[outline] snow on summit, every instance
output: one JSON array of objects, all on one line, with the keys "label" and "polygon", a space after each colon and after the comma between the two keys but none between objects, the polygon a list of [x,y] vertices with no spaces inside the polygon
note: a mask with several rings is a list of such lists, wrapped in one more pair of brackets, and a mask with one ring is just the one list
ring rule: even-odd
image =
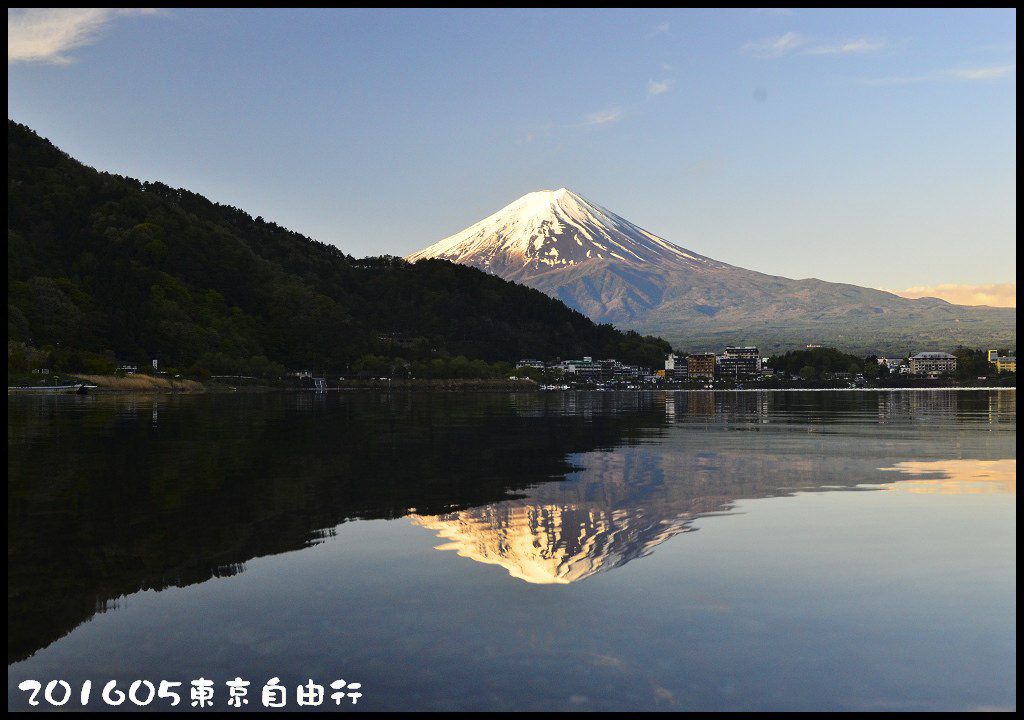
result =
[{"label": "snow on summit", "polygon": [[606,209],[592,203],[566,188],[528,193],[502,209],[468,228],[406,258],[411,262],[426,258],[443,258],[457,263],[471,265],[508,279],[594,261],[623,262],[633,264],[675,265],[681,262],[692,265],[714,262],[665,241]]}]

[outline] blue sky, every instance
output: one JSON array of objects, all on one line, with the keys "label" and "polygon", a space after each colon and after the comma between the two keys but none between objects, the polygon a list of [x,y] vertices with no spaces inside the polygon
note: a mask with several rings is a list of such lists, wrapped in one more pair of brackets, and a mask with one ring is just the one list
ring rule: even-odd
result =
[{"label": "blue sky", "polygon": [[408,254],[476,222],[527,192],[565,186],[678,245],[759,272],[895,289],[920,288],[1015,304],[1016,174],[1016,10],[678,10],[608,11],[554,10],[175,10],[9,11],[8,114],[96,169],[182,186],[356,254]]}]

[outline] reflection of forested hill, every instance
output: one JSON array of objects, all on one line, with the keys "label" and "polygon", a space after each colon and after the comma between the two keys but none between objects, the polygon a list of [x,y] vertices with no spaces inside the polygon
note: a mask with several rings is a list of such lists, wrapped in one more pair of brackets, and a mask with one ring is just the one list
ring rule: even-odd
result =
[{"label": "reflection of forested hill", "polygon": [[190,584],[238,571],[253,557],[297,549],[318,541],[324,531],[349,518],[399,518],[415,508],[422,512],[439,512],[502,499],[508,492],[569,473],[568,455],[629,442],[658,419],[636,413],[600,412],[616,402],[613,396],[597,397],[593,416],[536,412],[561,398],[535,396],[528,411],[517,413],[516,396],[452,395],[383,397],[292,395],[144,398],[128,396],[21,398],[9,400],[9,661],[20,659],[67,633],[111,599],[143,589]]},{"label": "reflection of forested hill", "polygon": [[64,370],[83,371],[90,360],[100,362],[105,352],[119,359],[160,359],[161,366],[260,375],[282,364],[293,369],[314,367],[342,373],[363,354],[385,354],[423,362],[449,354],[490,361],[595,355],[655,366],[663,360],[663,344],[596,324],[540,292],[442,260],[413,266],[396,257],[353,259],[337,249],[182,189],[102,173],[78,163],[26,127],[8,121],[8,339],[58,348],[56,361]]}]

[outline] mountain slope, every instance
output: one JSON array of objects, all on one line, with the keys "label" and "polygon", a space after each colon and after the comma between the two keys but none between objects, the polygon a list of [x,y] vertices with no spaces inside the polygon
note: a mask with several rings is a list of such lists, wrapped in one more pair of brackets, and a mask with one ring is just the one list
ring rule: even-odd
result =
[{"label": "mountain slope", "polygon": [[357,260],[334,248],[185,190],[99,172],[77,162],[25,126],[8,121],[8,310],[9,370],[13,365],[10,340],[48,351],[52,368],[80,372],[93,362],[124,360],[145,363],[155,357],[166,367],[225,374],[279,374],[285,368],[344,373],[357,368],[360,358],[373,357],[375,364],[390,367],[394,357],[425,364],[460,356],[496,363],[527,357],[549,358],[594,355],[652,366],[661,364],[666,344],[597,324],[539,292],[469,268],[438,261],[412,265],[395,256]]},{"label": "mountain slope", "polygon": [[829,342],[854,351],[904,352],[913,347],[963,344],[1015,344],[1016,309],[957,306],[935,298],[911,300],[878,290],[814,279],[797,280],[772,276],[723,263],[668,242],[565,188],[556,191],[532,192],[478,223],[408,257],[409,261],[441,257],[532,286],[601,322],[612,322],[647,332],[655,332],[688,349],[719,347],[728,342],[754,343],[768,350],[795,344]]}]

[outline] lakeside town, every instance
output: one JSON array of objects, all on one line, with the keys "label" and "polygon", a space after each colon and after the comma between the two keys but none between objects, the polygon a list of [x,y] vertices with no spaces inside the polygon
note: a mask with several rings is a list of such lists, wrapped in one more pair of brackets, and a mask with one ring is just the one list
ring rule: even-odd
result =
[{"label": "lakeside town", "polygon": [[[1016,385],[1016,355],[992,348],[986,352],[957,349],[961,356],[937,351],[910,353],[905,357],[871,355],[862,360],[829,347],[809,345],[803,350],[770,357],[762,356],[756,346],[726,346],[721,353],[669,353],[665,358],[663,368],[650,368],[589,356],[578,359],[547,361],[526,358],[517,361],[507,380],[513,384],[506,387],[498,377],[484,375],[417,379],[410,364],[399,360],[374,373],[364,369],[346,376],[331,376],[308,369],[289,372],[276,378],[239,375],[210,375],[207,382],[231,387],[259,385],[318,390],[370,387],[469,389],[517,389],[529,386],[542,390],[630,390],[658,388],[698,389],[789,388],[870,388],[983,383],[1004,386]],[[108,382],[103,376],[75,375],[69,379],[44,368],[32,369],[39,382],[21,383],[24,390],[37,385],[41,389],[83,380],[95,386],[142,390],[200,390],[203,386],[196,380],[159,371],[159,361],[153,360],[150,367],[132,362],[121,362]]]},{"label": "lakeside town", "polygon": [[1001,350],[988,350],[986,354],[987,370],[984,374],[958,372],[958,356],[949,353],[933,351],[910,353],[905,357],[870,356],[860,363],[854,359],[844,368],[841,363],[852,356],[847,356],[834,349],[809,344],[804,350],[780,356],[763,357],[755,346],[727,346],[721,353],[667,354],[662,369],[651,369],[622,363],[613,359],[595,359],[591,357],[548,363],[533,358],[517,361],[516,371],[533,370],[535,379],[551,381],[541,386],[545,389],[568,389],[582,386],[635,388],[640,386],[733,387],[772,385],[795,382],[825,383],[833,387],[865,387],[873,384],[921,380],[1007,380],[1016,373],[1016,355],[1000,354]]},{"label": "lakeside town", "polygon": [[447,361],[448,373],[417,373],[415,365],[399,358],[375,358],[370,363],[361,359],[349,366],[355,370],[344,375],[306,369],[264,375],[214,374],[193,377],[160,369],[158,359],[147,363],[119,362],[113,373],[102,375],[54,371],[43,366],[31,369],[31,378],[9,383],[9,391],[75,389],[80,392],[96,389],[199,392],[207,390],[246,388],[328,390],[360,389],[487,390],[546,390],[733,389],[830,389],[950,386],[1016,386],[1016,356],[1005,349],[974,350],[958,347],[955,354],[938,351],[909,352],[905,357],[871,355],[862,359],[830,347],[810,343],[802,350],[762,357],[757,346],[726,346],[722,352],[668,353],[659,369],[588,356],[567,360],[520,359],[514,363],[484,363],[459,357]]}]

